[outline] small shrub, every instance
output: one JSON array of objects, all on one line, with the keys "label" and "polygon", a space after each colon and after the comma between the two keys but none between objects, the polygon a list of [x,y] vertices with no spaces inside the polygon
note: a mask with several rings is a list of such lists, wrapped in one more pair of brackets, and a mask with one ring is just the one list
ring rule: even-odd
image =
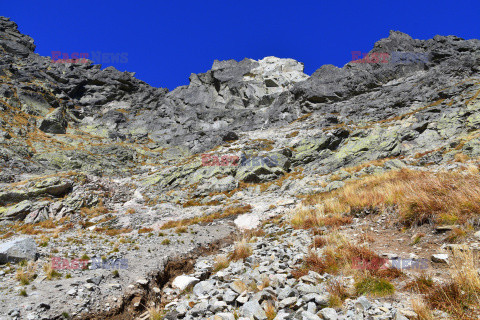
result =
[{"label": "small shrub", "polygon": [[168,245],[172,242],[168,239],[165,239],[160,243],[163,245]]},{"label": "small shrub", "polygon": [[27,297],[28,295],[26,290],[25,289],[21,289],[19,293],[20,296]]}]

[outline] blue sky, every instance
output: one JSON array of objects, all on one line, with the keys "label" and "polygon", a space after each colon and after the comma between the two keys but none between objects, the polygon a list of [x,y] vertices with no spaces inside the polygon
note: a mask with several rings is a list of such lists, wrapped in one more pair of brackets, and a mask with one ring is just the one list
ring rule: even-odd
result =
[{"label": "blue sky", "polygon": [[436,1],[334,1],[322,0],[310,1],[256,0],[230,1],[226,0],[180,1],[141,0],[137,1],[111,0],[84,1],[18,0],[0,0],[0,15],[9,17],[19,25],[20,31],[34,37],[39,55],[50,56],[53,50],[69,53],[78,52],[127,53],[128,61],[124,63],[104,63],[103,67],[111,65],[122,71],[135,71],[138,78],[156,87],[166,87],[172,90],[177,86],[188,84],[189,73],[201,73],[210,69],[214,59],[259,59],[270,55],[286,58],[293,58],[304,63],[306,73],[310,74],[324,64],[333,64],[341,67],[352,58],[351,51],[369,51],[377,40],[387,37],[390,30],[399,30],[419,39],[428,39],[437,34],[446,35],[456,35],[465,39],[480,38],[480,26],[478,18],[480,11],[480,0]]}]

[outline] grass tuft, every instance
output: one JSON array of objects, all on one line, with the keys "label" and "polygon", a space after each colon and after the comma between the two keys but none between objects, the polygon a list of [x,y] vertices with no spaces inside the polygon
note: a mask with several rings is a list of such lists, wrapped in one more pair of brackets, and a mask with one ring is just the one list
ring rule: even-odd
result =
[{"label": "grass tuft", "polygon": [[228,257],[224,256],[225,255],[220,255],[215,258],[215,262],[213,268],[213,272],[215,273],[219,271],[228,267],[229,265],[229,261]]},{"label": "grass tuft", "polygon": [[387,279],[378,278],[370,276],[366,276],[359,279],[355,282],[355,291],[357,295],[362,295],[369,294],[373,296],[380,297],[387,296],[392,294],[396,291],[394,287]]},{"label": "grass tuft", "polygon": [[246,238],[243,238],[243,239],[235,243],[234,250],[229,254],[228,258],[233,261],[242,260],[248,257],[252,254],[252,249],[248,242]]}]

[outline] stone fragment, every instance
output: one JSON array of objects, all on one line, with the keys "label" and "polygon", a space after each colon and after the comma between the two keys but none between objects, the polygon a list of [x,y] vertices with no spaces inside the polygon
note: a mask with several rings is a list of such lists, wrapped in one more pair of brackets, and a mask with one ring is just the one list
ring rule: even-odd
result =
[{"label": "stone fragment", "polygon": [[199,282],[199,279],[190,276],[182,275],[183,276],[178,276],[173,280],[172,285],[175,288],[177,288],[181,290],[182,291],[194,285]]},{"label": "stone fragment", "polygon": [[448,260],[449,256],[448,254],[433,254],[431,257],[432,262],[439,263],[441,263],[448,264]]}]

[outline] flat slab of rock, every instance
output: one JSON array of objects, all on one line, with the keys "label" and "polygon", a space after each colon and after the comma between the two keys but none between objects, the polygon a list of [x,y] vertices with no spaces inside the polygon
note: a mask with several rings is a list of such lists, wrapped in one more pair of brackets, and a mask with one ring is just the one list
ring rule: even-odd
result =
[{"label": "flat slab of rock", "polygon": [[265,320],[268,318],[267,317],[264,310],[263,309],[260,305],[258,301],[254,300],[246,303],[242,306],[241,311],[244,316],[253,318],[259,320]]},{"label": "flat slab of rock", "polygon": [[238,216],[234,221],[235,225],[240,229],[247,230],[253,229],[258,227],[260,223],[260,219],[258,215],[249,213]]},{"label": "flat slab of rock", "polygon": [[438,263],[448,263],[448,259],[449,255],[447,254],[433,254],[431,258],[432,261]]},{"label": "flat slab of rock", "polygon": [[0,264],[4,264],[10,262],[25,260],[35,260],[37,256],[37,246],[33,238],[29,237],[22,237],[0,244]]},{"label": "flat slab of rock", "polygon": [[457,225],[444,225],[442,226],[436,226],[435,230],[440,233],[441,232],[445,232],[450,231],[455,228],[459,228],[461,226]]},{"label": "flat slab of rock", "polygon": [[176,277],[172,283],[172,286],[181,290],[184,290],[198,283],[200,280],[194,277],[183,275],[181,276]]}]

